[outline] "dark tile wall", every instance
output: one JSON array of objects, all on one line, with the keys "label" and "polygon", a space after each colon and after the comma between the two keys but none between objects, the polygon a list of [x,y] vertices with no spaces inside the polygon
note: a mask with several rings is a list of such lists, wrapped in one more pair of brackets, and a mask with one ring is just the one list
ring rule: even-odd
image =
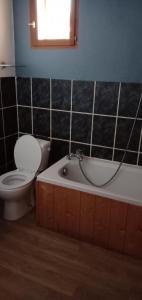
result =
[{"label": "dark tile wall", "polygon": [[[45,139],[50,139],[52,143],[52,149],[50,159],[50,163],[56,161],[70,152],[75,152],[78,148],[83,150],[84,155],[118,161],[122,159],[128,140],[142,92],[142,84],[130,83],[104,82],[82,81],[58,80],[42,78],[18,78],[10,77],[0,79],[0,174],[1,174],[14,168],[14,159],[13,155],[14,147],[18,135],[29,134]],[[131,141],[125,159],[125,163],[142,165],[142,134],[141,130],[142,120],[142,104],[141,104]]]},{"label": "dark tile wall", "polygon": [[18,133],[17,122],[17,107],[16,96],[15,79],[14,77],[11,77],[7,78],[1,78],[0,81],[0,174],[7,172],[14,168],[14,157],[13,155],[14,147],[17,137]]},{"label": "dark tile wall", "polygon": [[[109,82],[77,81],[34,78],[17,78],[17,93],[19,124],[19,134],[31,133],[35,136],[52,140],[52,146],[51,161],[54,162],[70,152],[74,152],[80,147],[86,155],[111,160],[120,161],[124,153],[128,140],[142,92],[142,84]],[[125,159],[126,163],[142,165],[142,150],[141,139],[142,135],[141,131],[142,119],[142,104],[139,110],[138,118]],[[11,111],[11,115],[15,113]]]}]

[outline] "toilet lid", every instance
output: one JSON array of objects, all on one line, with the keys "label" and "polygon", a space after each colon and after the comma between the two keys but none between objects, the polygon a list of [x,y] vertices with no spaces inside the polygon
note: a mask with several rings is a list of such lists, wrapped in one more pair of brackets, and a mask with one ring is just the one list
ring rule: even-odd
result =
[{"label": "toilet lid", "polygon": [[39,143],[35,137],[28,135],[24,135],[18,139],[15,145],[14,152],[14,156],[15,162],[17,169],[22,170],[23,170],[34,173],[38,170],[41,162],[42,152],[41,154],[41,149]]}]

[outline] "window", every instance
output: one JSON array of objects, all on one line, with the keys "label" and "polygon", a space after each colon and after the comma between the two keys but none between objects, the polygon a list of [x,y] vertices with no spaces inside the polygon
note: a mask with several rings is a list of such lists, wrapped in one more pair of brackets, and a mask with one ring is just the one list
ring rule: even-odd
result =
[{"label": "window", "polygon": [[76,46],[77,40],[77,14],[78,0],[30,0],[30,14],[31,36],[31,43],[32,47],[37,47],[41,48],[50,47],[72,47]]}]

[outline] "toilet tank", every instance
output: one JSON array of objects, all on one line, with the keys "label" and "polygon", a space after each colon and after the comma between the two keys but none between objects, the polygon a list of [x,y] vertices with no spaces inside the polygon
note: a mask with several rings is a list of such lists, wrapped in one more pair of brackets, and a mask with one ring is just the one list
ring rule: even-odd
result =
[{"label": "toilet tank", "polygon": [[50,147],[51,143],[52,142],[41,139],[37,139],[40,145],[41,150],[42,154],[41,162],[40,166],[38,170],[38,172],[41,172],[47,168],[49,159]]}]

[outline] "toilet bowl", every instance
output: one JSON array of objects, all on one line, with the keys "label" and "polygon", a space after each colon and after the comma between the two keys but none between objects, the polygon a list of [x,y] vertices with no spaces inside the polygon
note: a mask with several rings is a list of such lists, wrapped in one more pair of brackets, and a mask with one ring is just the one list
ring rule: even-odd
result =
[{"label": "toilet bowl", "polygon": [[39,139],[36,139],[30,135],[26,135],[19,138],[16,143],[14,150],[14,156],[15,162],[17,169],[13,171],[4,174],[0,176],[0,199],[4,201],[4,208],[3,217],[8,220],[16,220],[20,218],[26,214],[34,205],[34,181],[38,173],[42,171],[47,167],[50,148],[50,142]]},{"label": "toilet bowl", "polygon": [[21,193],[26,193],[30,186],[32,181],[33,181],[35,176],[32,174],[28,174],[28,173],[17,170],[16,170],[14,171],[13,171],[6,173],[0,177],[0,197],[6,199],[6,200],[10,200],[14,197],[15,199],[18,198]]}]

